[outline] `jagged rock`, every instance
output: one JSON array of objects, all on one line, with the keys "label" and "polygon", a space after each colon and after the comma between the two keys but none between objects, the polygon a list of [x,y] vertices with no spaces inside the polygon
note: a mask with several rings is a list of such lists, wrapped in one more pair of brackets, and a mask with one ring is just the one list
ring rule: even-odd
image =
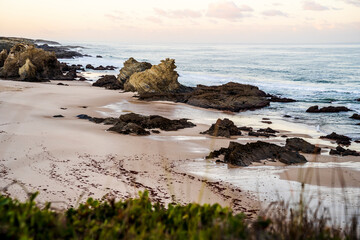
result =
[{"label": "jagged rock", "polygon": [[333,149],[331,149],[329,154],[332,155],[351,156],[360,156],[360,153],[353,150],[347,149],[342,148],[341,146],[337,146],[335,150]]},{"label": "jagged rock", "polygon": [[25,81],[37,81],[36,73],[36,69],[35,65],[31,62],[29,58],[28,58],[23,66],[19,68],[19,72],[20,80]]},{"label": "jagged rock", "polygon": [[351,110],[344,106],[332,107],[334,106],[324,107],[320,109],[319,108],[318,106],[310,106],[306,111],[306,112],[313,113],[329,113],[344,112],[351,111]]},{"label": "jagged rock", "polygon": [[349,118],[360,120],[360,115],[358,114],[354,114]]},{"label": "jagged rock", "polygon": [[[9,79],[19,80],[20,78],[19,69],[25,65],[25,66],[22,70],[23,76],[31,76],[26,74],[26,69],[32,70],[34,69],[33,64],[35,67],[35,78],[31,77],[31,81],[46,81],[50,79],[56,79],[57,76],[62,76],[60,65],[54,53],[52,52],[47,52],[41,49],[38,49],[31,45],[18,44],[12,47],[4,63],[4,66],[0,70],[0,76]],[[32,64],[29,63],[26,65],[27,58]]]},{"label": "jagged rock", "polygon": [[4,66],[4,63],[8,55],[7,51],[8,50],[4,49],[0,52],[0,68]]},{"label": "jagged rock", "polygon": [[152,66],[150,63],[146,62],[139,62],[133,58],[132,57],[125,61],[124,63],[124,67],[120,69],[120,72],[117,78],[118,80],[124,84],[129,79],[131,75],[138,72],[142,72],[146,70],[151,68]]},{"label": "jagged rock", "polygon": [[276,137],[276,135],[268,133],[261,132],[257,132],[251,131],[247,134],[250,136],[261,137],[268,137],[266,138],[272,137]]},{"label": "jagged rock", "polygon": [[131,123],[119,122],[112,127],[108,129],[108,131],[112,131],[123,134],[133,134],[142,136],[149,135],[150,135],[150,132],[146,130],[137,124],[135,123]]},{"label": "jagged rock", "polygon": [[279,146],[271,143],[261,142],[263,141],[258,141],[254,143],[248,143],[244,145],[231,141],[228,148],[222,148],[217,151],[211,152],[207,158],[213,158],[221,156],[219,155],[224,155],[224,162],[239,166],[248,166],[255,162],[260,162],[260,160],[266,160],[270,159],[274,161],[275,159],[283,163],[288,164],[304,163],[308,161],[301,155],[297,152],[292,151],[284,147]]},{"label": "jagged rock", "polygon": [[331,134],[324,136],[319,137],[322,138],[328,138],[326,139],[336,140],[336,143],[339,144],[343,145],[348,146],[351,144],[351,138],[350,138],[346,136],[337,134],[334,132],[331,133]]},{"label": "jagged rock", "polygon": [[290,138],[286,140],[286,144],[285,147],[291,150],[298,151],[305,153],[309,153],[320,154],[321,150],[322,149],[300,138]]},{"label": "jagged rock", "polygon": [[113,75],[105,75],[94,83],[93,82],[93,86],[102,87],[106,88],[107,89],[115,90],[119,89],[123,89],[123,84],[117,80],[117,78]]},{"label": "jagged rock", "polygon": [[222,120],[220,119],[218,119],[215,124],[212,124],[210,128],[206,131],[205,132],[201,132],[201,134],[208,134],[212,136],[221,136],[225,137],[230,138],[230,136],[237,136],[241,135],[241,132],[235,125],[232,121],[226,118]]},{"label": "jagged rock", "polygon": [[148,92],[156,93],[171,92],[177,91],[181,86],[178,80],[178,74],[175,70],[176,66],[174,61],[176,60],[167,58],[167,59],[161,61],[161,63],[157,65],[153,65],[151,68],[146,70],[142,72],[138,72],[134,73],[130,76],[129,80],[125,82],[124,87],[125,91],[136,91],[141,94],[141,93]]},{"label": "jagged rock", "polygon": [[280,132],[273,129],[268,127],[269,128],[261,129],[257,130],[257,132],[269,133],[272,134],[278,133]]}]

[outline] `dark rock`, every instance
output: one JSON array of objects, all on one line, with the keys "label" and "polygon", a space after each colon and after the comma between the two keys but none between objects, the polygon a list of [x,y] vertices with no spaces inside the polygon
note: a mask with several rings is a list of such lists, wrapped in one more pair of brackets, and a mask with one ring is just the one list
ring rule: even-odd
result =
[{"label": "dark rock", "polygon": [[289,136],[285,135],[280,136],[283,138],[287,138]]},{"label": "dark rock", "polygon": [[61,115],[54,115],[53,118],[63,118],[65,116]]},{"label": "dark rock", "polygon": [[0,53],[0,68],[4,66],[5,61],[8,56],[7,50],[5,49],[3,49]]},{"label": "dark rock", "polygon": [[74,78],[77,78],[77,74],[75,69],[72,69],[65,74],[66,75],[61,75],[56,78],[59,80],[67,80],[71,81],[76,79]]},{"label": "dark rock", "polygon": [[261,129],[257,130],[257,132],[261,132],[273,134],[275,133],[279,133],[280,132],[273,129],[268,127],[269,128]]},{"label": "dark rock", "polygon": [[306,111],[306,112],[313,113],[329,113],[344,112],[351,111],[351,110],[344,106],[340,106],[336,107],[332,106],[324,107],[320,109],[319,108],[318,106],[310,106]]},{"label": "dark rock", "polygon": [[48,44],[45,44],[41,45],[37,45],[37,47],[46,51],[54,52],[57,58],[62,59],[71,59],[77,57],[83,57],[84,55],[78,52],[71,50],[70,51],[70,47],[64,46],[49,46]]},{"label": "dark rock", "polygon": [[355,143],[360,143],[360,140],[356,140]]},{"label": "dark rock", "polygon": [[87,67],[88,65],[90,66],[85,68],[89,69],[98,70],[104,71],[102,70],[114,70],[117,68],[113,66],[107,66],[105,67],[101,65],[97,67],[93,67],[92,65],[88,64]]},{"label": "dark rock", "polygon": [[63,110],[67,110],[67,108],[62,107],[59,109]]},{"label": "dark rock", "polygon": [[149,135],[150,135],[150,132],[146,130],[137,124],[135,123],[131,123],[119,122],[112,127],[108,129],[108,131],[112,131],[123,134],[133,134],[142,136]]},{"label": "dark rock", "polygon": [[160,134],[160,131],[156,130],[151,130],[152,133],[156,134]]},{"label": "dark rock", "polygon": [[287,118],[291,118],[291,116],[289,115],[285,115],[282,117]]},{"label": "dark rock", "polygon": [[296,100],[288,98],[284,98],[273,95],[268,95],[270,98],[270,102],[281,102],[285,103],[292,102],[296,102]]},{"label": "dark rock", "polygon": [[76,116],[78,117],[76,118],[88,120],[92,118],[92,117],[89,116],[85,114],[81,114]]},{"label": "dark rock", "polygon": [[350,118],[358,120],[360,120],[360,115],[358,114],[353,114]]},{"label": "dark rock", "polygon": [[120,69],[120,72],[117,78],[118,80],[124,84],[129,79],[131,75],[138,72],[142,72],[146,70],[151,68],[152,66],[150,63],[146,62],[139,62],[133,58],[132,57],[125,61],[124,63],[124,67]]},{"label": "dark rock", "polygon": [[66,63],[62,62],[61,64],[60,62],[61,69],[63,72],[67,72],[72,70],[79,71],[84,71],[84,69],[82,65],[81,64],[75,65],[76,64],[69,65]]},{"label": "dark rock", "polygon": [[321,136],[320,138],[325,138],[333,140],[336,140],[336,143],[340,145],[344,145],[347,146],[351,144],[351,138],[348,137],[343,135],[339,135],[334,132],[330,134],[325,136]]},{"label": "dark rock", "polygon": [[261,137],[268,137],[266,138],[272,137],[276,137],[276,135],[262,132],[255,132],[251,131],[247,134],[250,136]]},{"label": "dark rock", "polygon": [[93,69],[94,71],[95,67],[90,64],[88,64],[84,67],[87,69]]},{"label": "dark rock", "polygon": [[96,58],[104,58],[100,55],[97,55]]},{"label": "dark rock", "polygon": [[341,146],[337,146],[335,150],[333,149],[330,150],[330,155],[334,155],[349,156],[360,156],[360,153],[353,150],[347,149],[342,148]]},{"label": "dark rock", "polygon": [[273,123],[270,121],[261,121],[262,123],[271,124]]},{"label": "dark rock", "polygon": [[356,101],[360,101],[360,98],[359,98],[357,99],[356,100]]},{"label": "dark rock", "polygon": [[238,129],[244,131],[249,131],[247,132],[252,131],[253,131],[253,128],[252,127],[248,127],[244,126],[242,127],[238,127]]},{"label": "dark rock", "polygon": [[286,140],[286,144],[285,147],[291,150],[298,151],[305,153],[307,153],[320,154],[321,150],[322,149],[300,138],[290,138]]},{"label": "dark rock", "polygon": [[86,81],[87,79],[85,77],[81,76],[79,77],[79,81]]},{"label": "dark rock", "polygon": [[103,123],[103,122],[107,119],[103,118],[92,117],[88,120],[97,124]]},{"label": "dark rock", "polygon": [[215,124],[211,124],[213,125],[207,131],[203,132],[200,133],[202,134],[208,134],[212,136],[220,136],[230,138],[230,136],[237,136],[241,135],[241,132],[235,125],[232,121],[226,118],[222,120],[220,119],[218,119]]},{"label": "dark rock", "polygon": [[70,86],[68,84],[60,83],[56,84],[62,86]]},{"label": "dark rock", "polygon": [[113,75],[105,75],[105,76],[101,78],[94,83],[93,82],[93,86],[102,87],[106,87],[104,88],[109,89],[114,90],[123,89],[123,84],[117,80],[117,78]]},{"label": "dark rock", "polygon": [[263,141],[258,141],[254,143],[248,143],[244,145],[231,141],[228,148],[221,148],[220,150],[212,152],[209,154],[208,158],[213,158],[224,154],[224,162],[239,166],[248,166],[254,162],[259,162],[262,160],[266,160],[270,159],[274,161],[275,159],[283,163],[288,164],[304,163],[308,161],[301,155],[297,152],[294,152],[284,147],[279,146],[271,143],[261,142]]}]

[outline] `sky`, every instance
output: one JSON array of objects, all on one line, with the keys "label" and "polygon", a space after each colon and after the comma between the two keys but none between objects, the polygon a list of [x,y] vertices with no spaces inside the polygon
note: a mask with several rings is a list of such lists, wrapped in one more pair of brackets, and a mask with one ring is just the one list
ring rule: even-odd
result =
[{"label": "sky", "polygon": [[46,0],[0,0],[0,36],[10,36],[36,38],[63,41],[93,41],[139,43],[287,43],[360,43],[360,0],[231,0],[104,0],[100,1],[84,0],[64,0],[60,1]]}]

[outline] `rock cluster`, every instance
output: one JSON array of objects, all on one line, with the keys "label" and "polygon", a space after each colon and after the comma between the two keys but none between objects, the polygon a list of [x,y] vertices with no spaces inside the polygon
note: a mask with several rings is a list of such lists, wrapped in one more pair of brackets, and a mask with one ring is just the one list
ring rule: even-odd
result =
[{"label": "rock cluster", "polygon": [[258,141],[254,143],[248,143],[244,145],[236,142],[230,142],[229,147],[227,148],[222,148],[217,151],[211,152],[207,158],[215,158],[224,155],[224,162],[239,166],[248,166],[255,162],[259,162],[262,160],[269,160],[269,159],[273,161],[277,160],[285,164],[290,164],[303,163],[307,162],[304,156],[300,155],[298,152],[290,150],[284,147],[279,146],[275,144]]},{"label": "rock cluster", "polygon": [[102,77],[94,83],[93,82],[92,86],[103,87],[107,89],[115,90],[122,89],[123,89],[123,84],[117,80],[117,78],[113,75],[106,75]]},{"label": "rock cluster", "polygon": [[226,118],[224,119],[218,119],[215,124],[212,124],[210,128],[206,131],[205,132],[201,132],[201,134],[208,134],[212,136],[220,136],[230,138],[230,136],[237,136],[241,135],[241,132],[235,125],[232,121]]},{"label": "rock cluster", "polygon": [[320,154],[321,150],[322,149],[300,138],[290,138],[286,140],[286,144],[285,147],[291,150],[297,151],[305,153],[314,154]]},{"label": "rock cluster", "polygon": [[306,111],[306,112],[313,113],[328,113],[345,112],[350,111],[352,110],[344,106],[336,106],[338,107],[331,106],[320,108],[318,107],[320,106],[310,106]]},{"label": "rock cluster", "polygon": [[62,76],[60,64],[57,59],[54,53],[45,51],[41,49],[36,48],[31,45],[18,44],[12,47],[3,65],[0,69],[0,76],[6,79],[10,79],[26,81],[46,81],[50,79],[54,79],[58,76]]},{"label": "rock cluster", "polygon": [[120,72],[117,78],[118,80],[124,84],[128,81],[131,75],[138,72],[142,72],[146,70],[151,68],[152,66],[150,63],[146,62],[139,62],[133,58],[132,57],[125,61],[124,63],[124,67],[120,69]]},{"label": "rock cluster", "polygon": [[105,66],[105,67],[101,65],[97,67],[92,66],[91,64],[88,64],[84,67],[86,67],[86,69],[98,70],[102,71],[107,70],[114,70],[117,68],[114,66],[109,65],[111,66]]},{"label": "rock cluster", "polygon": [[175,70],[176,66],[174,61],[176,60],[167,58],[168,59],[162,60],[160,64],[151,66],[151,68],[141,72],[136,72],[131,75],[129,79],[125,82],[124,87],[124,91],[137,91],[139,94],[148,92],[153,93],[164,93],[177,91],[181,86],[178,80],[178,74]]},{"label": "rock cluster", "polygon": [[320,138],[324,138],[334,140],[336,140],[336,143],[340,145],[342,145],[349,146],[351,143],[351,138],[350,138],[346,136],[337,134],[334,132],[333,132],[330,134],[325,136],[321,136]]},{"label": "rock cluster", "polygon": [[166,131],[175,131],[180,129],[189,128],[196,126],[196,125],[188,121],[187,119],[171,120],[158,115],[154,115],[146,116],[138,114],[132,113],[122,115],[118,118],[94,118],[84,114],[76,116],[81,119],[85,119],[97,123],[102,123],[105,125],[115,125],[107,130],[117,132],[123,134],[148,135],[151,133],[145,129],[160,129]]},{"label": "rock cluster", "polygon": [[360,156],[360,153],[353,150],[347,149],[342,148],[341,146],[337,146],[336,149],[331,149],[330,151],[330,155],[334,155],[349,156]]}]

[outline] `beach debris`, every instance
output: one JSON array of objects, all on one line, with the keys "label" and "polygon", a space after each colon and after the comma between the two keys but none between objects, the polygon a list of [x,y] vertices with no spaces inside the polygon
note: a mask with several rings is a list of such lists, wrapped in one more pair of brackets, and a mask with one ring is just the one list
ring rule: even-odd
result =
[{"label": "beach debris", "polygon": [[315,105],[317,106],[312,106],[307,109],[306,112],[313,113],[331,113],[344,112],[351,111],[353,110],[346,108],[348,107],[342,106],[335,106],[337,107],[331,106],[319,108],[319,106]]},{"label": "beach debris", "polygon": [[65,116],[61,115],[54,115],[53,118],[63,118]]},{"label": "beach debris", "polygon": [[211,127],[206,131],[199,133],[202,134],[208,134],[215,137],[220,136],[230,138],[230,136],[239,136],[241,135],[241,131],[235,126],[234,122],[226,118],[222,119],[217,119],[216,123],[211,125]]},{"label": "beach debris", "polygon": [[329,154],[332,155],[350,156],[360,156],[360,153],[353,150],[347,149],[342,148],[344,147],[338,146],[337,145],[336,149],[331,149]]},{"label": "beach debris", "polygon": [[303,163],[307,162],[306,158],[298,153],[299,152],[292,151],[284,147],[279,146],[275,144],[258,141],[254,143],[248,143],[244,145],[236,142],[230,142],[229,147],[227,148],[222,148],[219,150],[211,152],[206,158],[216,158],[220,156],[220,155],[224,155],[224,162],[239,166],[248,166],[255,162],[259,162],[263,160],[279,161],[285,164],[292,164]]},{"label": "beach debris", "polygon": [[113,75],[106,75],[102,77],[94,83],[93,82],[92,86],[101,87],[103,87],[107,89],[114,90],[123,89],[123,85],[122,82],[118,81],[116,77]]},{"label": "beach debris", "polygon": [[350,118],[358,120],[360,120],[360,115],[358,114],[353,114]]},{"label": "beach debris", "polygon": [[142,72],[146,70],[151,68],[152,66],[150,63],[146,62],[139,62],[133,58],[131,56],[129,59],[124,62],[124,67],[120,69],[120,72],[117,78],[117,80],[124,84],[126,82],[127,82],[131,75],[138,72]]},{"label": "beach debris", "polygon": [[181,85],[178,81],[178,74],[175,70],[176,66],[175,64],[175,60],[167,58],[168,59],[162,60],[160,64],[151,66],[151,68],[141,72],[137,72],[132,74],[128,80],[124,83],[124,87],[125,91],[136,91],[140,94],[146,92],[156,93],[173,92],[180,89]]},{"label": "beach debris", "polygon": [[291,150],[298,151],[305,153],[314,154],[320,154],[321,150],[321,148],[314,145],[308,142],[303,139],[299,138],[290,138],[286,140],[286,144],[285,147]]},{"label": "beach debris", "polygon": [[351,140],[351,138],[346,136],[337,134],[334,132],[331,133],[331,134],[324,136],[322,136],[319,138],[326,139],[336,140],[336,143],[340,145],[342,145],[349,146],[351,143],[352,138]]}]

